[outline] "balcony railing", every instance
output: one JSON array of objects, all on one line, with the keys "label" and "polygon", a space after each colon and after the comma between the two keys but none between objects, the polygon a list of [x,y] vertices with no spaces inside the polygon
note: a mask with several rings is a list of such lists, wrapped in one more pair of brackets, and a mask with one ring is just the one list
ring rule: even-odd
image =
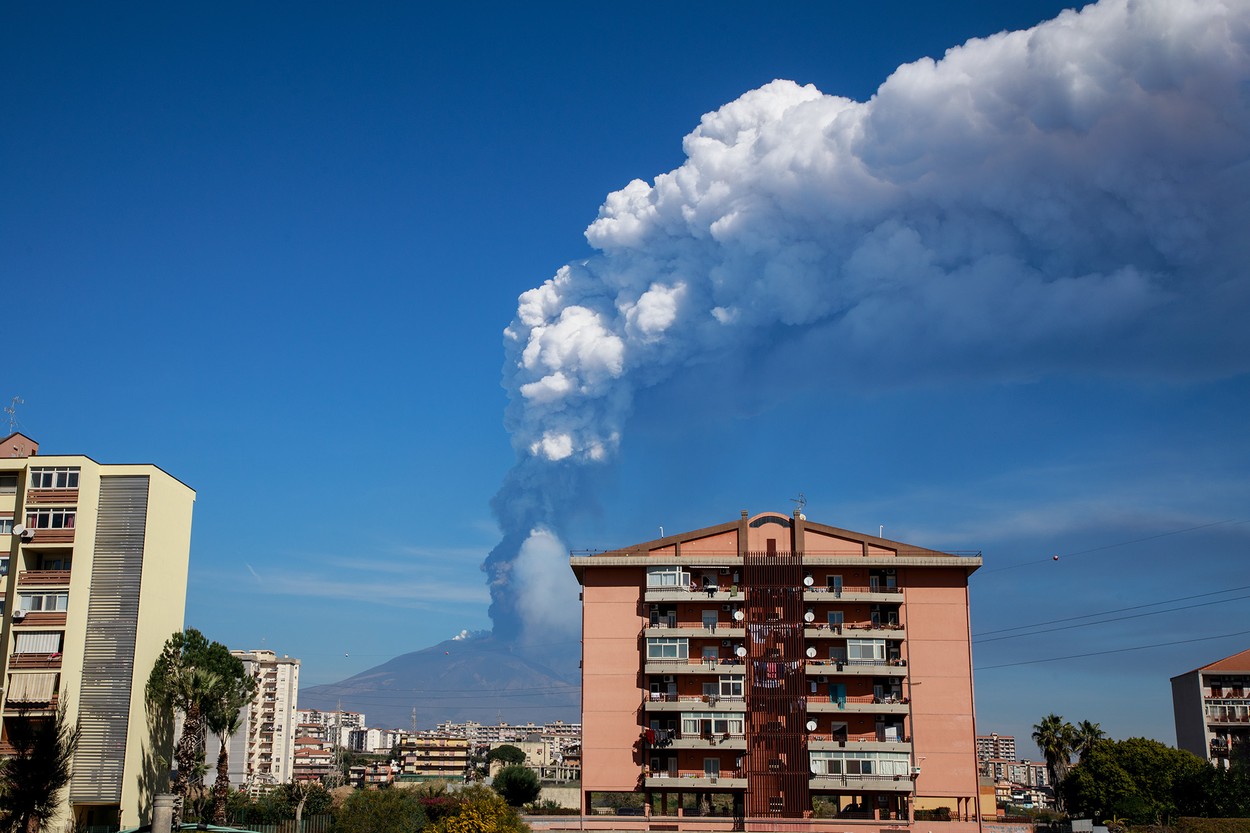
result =
[{"label": "balcony railing", "polygon": [[75,528],[69,528],[27,528],[32,538],[26,542],[27,546],[46,544],[74,543]]},{"label": "balcony railing", "polygon": [[71,574],[71,570],[26,570],[18,573],[18,586],[69,585]]},{"label": "balcony railing", "polygon": [[39,489],[33,488],[27,490],[26,504],[51,504],[72,505],[78,502],[78,488],[66,489]]},{"label": "balcony railing", "polygon": [[30,669],[34,668],[55,670],[60,668],[62,663],[62,656],[60,652],[41,654],[15,654],[10,657],[9,664],[9,669]]}]

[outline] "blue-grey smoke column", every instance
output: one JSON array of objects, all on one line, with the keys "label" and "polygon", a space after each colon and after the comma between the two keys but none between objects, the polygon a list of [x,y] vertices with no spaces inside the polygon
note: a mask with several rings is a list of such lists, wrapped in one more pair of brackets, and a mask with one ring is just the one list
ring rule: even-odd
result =
[{"label": "blue-grey smoke column", "polygon": [[[970,41],[943,56],[899,67],[867,102],[852,101],[788,81],[773,81],[706,115],[684,141],[685,163],[649,183],[636,180],[608,196],[585,236],[598,252],[522,295],[505,339],[504,385],[510,398],[506,419],[518,461],[493,502],[504,538],[486,561],[496,633],[533,633],[544,593],[573,582],[557,545],[563,516],[587,495],[584,474],[615,459],[637,390],[712,363],[723,369],[749,357],[756,367],[791,368],[799,355],[812,383],[904,387],[963,377],[991,381],[1037,378],[1056,372],[1151,380],[1220,378],[1250,371],[1250,293],[1245,275],[1250,254],[1250,3],[1239,0],[1106,0],[1028,29]],[[546,623],[575,629],[572,619]]]}]

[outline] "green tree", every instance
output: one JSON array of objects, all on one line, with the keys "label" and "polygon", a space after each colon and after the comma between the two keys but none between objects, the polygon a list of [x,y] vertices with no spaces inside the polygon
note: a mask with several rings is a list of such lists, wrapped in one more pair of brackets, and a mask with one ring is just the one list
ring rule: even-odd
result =
[{"label": "green tree", "polygon": [[223,678],[215,699],[210,703],[206,717],[207,726],[220,740],[210,815],[213,824],[224,825],[227,819],[227,804],[230,793],[229,768],[229,740],[239,729],[242,723],[242,710],[254,699],[258,684],[255,677],[247,674],[241,660],[232,656],[238,667],[228,663],[223,669]]},{"label": "green tree", "polygon": [[[204,739],[210,714],[223,697],[223,692],[245,675],[243,663],[231,654],[226,646],[209,640],[197,630],[189,628],[172,635],[166,642],[148,677],[144,694],[151,717],[172,716],[176,711],[183,715],[182,730],[175,745],[172,791],[181,799],[182,806],[187,806],[189,797],[203,779]],[[181,823],[181,811],[176,805],[174,825]]]},{"label": "green tree", "polygon": [[537,775],[529,768],[514,764],[503,767],[494,778],[492,786],[507,802],[511,807],[519,807],[536,800],[541,792],[541,787]]},{"label": "green tree", "polygon": [[339,833],[415,833],[426,827],[427,821],[420,796],[414,789],[394,788],[383,790],[358,790],[346,799],[335,815],[335,830]]},{"label": "green tree", "polygon": [[1100,820],[1116,818],[1134,824],[1166,824],[1178,817],[1178,805],[1188,802],[1184,792],[1194,783],[1199,782],[1211,766],[1191,753],[1146,738],[1133,738],[1123,741],[1103,741],[1096,744],[1059,787],[1072,813]]},{"label": "green tree", "polygon": [[492,762],[497,760],[506,765],[510,765],[523,764],[526,759],[526,753],[516,746],[509,744],[503,744],[493,748],[487,753],[487,761]]},{"label": "green tree", "polygon": [[73,756],[79,740],[79,729],[66,721],[66,704],[62,700],[54,716],[33,718],[21,712],[6,720],[7,735],[13,750],[12,755],[0,761],[0,829],[17,833],[37,833],[49,825],[57,814],[61,792],[69,784]]},{"label": "green tree", "polygon": [[1064,802],[1058,786],[1064,779],[1068,772],[1073,744],[1074,728],[1059,716],[1052,713],[1035,725],[1032,737],[1045,759],[1051,784],[1055,786],[1057,809],[1063,812]]},{"label": "green tree", "polygon": [[1099,724],[1084,719],[1073,729],[1072,738],[1072,751],[1076,753],[1082,761],[1096,743],[1107,738],[1106,733],[1101,729]]},{"label": "green tree", "polygon": [[481,785],[469,785],[457,793],[459,803],[455,812],[430,825],[428,829],[432,833],[529,833],[530,828],[522,821],[518,813],[496,791]]}]

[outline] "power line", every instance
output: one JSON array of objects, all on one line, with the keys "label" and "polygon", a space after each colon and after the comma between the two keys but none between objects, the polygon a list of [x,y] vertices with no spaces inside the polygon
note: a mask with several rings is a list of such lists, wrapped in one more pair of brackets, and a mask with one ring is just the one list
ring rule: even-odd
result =
[{"label": "power line", "polygon": [[984,636],[1018,630],[1028,629],[1036,627],[1117,613],[1165,604],[1244,590],[1250,590],[1250,584],[1226,589],[1165,600],[1076,616],[1059,618],[1031,624],[998,629],[972,634],[974,639]]},{"label": "power line", "polygon": [[1250,629],[1227,634],[1163,643],[1160,643],[1072,655],[978,667],[973,670],[980,671],[1024,665],[1037,664],[1127,652],[1162,647],[1228,638],[1248,634]]},{"label": "power line", "polygon": [[974,644],[981,644],[1031,636],[1058,631],[1104,624],[1156,615],[1218,604],[1250,598],[1250,594],[1226,599],[1204,602],[1156,611],[1151,611],[1106,619],[1094,622],[1087,622],[1051,628],[1025,633],[1011,634],[985,639],[973,639]]},{"label": "power line", "polygon": [[1061,558],[1069,558],[1093,553],[1181,534],[1217,526],[1228,524],[1236,525],[1249,522],[1245,520],[1239,520],[1228,519],[1171,531],[1145,537],[1057,555],[1045,558],[1022,562],[1015,564],[978,571],[982,574],[994,573],[1042,563],[1049,563]]}]

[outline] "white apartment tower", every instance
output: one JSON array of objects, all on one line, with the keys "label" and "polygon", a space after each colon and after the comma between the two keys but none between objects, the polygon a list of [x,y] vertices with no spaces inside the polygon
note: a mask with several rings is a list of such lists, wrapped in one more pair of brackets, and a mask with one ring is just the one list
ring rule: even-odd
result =
[{"label": "white apartment tower", "polygon": [[[258,682],[256,697],[243,711],[240,727],[229,743],[230,781],[233,788],[259,791],[271,786],[292,780],[300,661],[265,650],[242,651],[234,650],[232,654],[242,661],[248,674],[254,676]],[[215,761],[218,742],[209,739],[207,761]]]}]

